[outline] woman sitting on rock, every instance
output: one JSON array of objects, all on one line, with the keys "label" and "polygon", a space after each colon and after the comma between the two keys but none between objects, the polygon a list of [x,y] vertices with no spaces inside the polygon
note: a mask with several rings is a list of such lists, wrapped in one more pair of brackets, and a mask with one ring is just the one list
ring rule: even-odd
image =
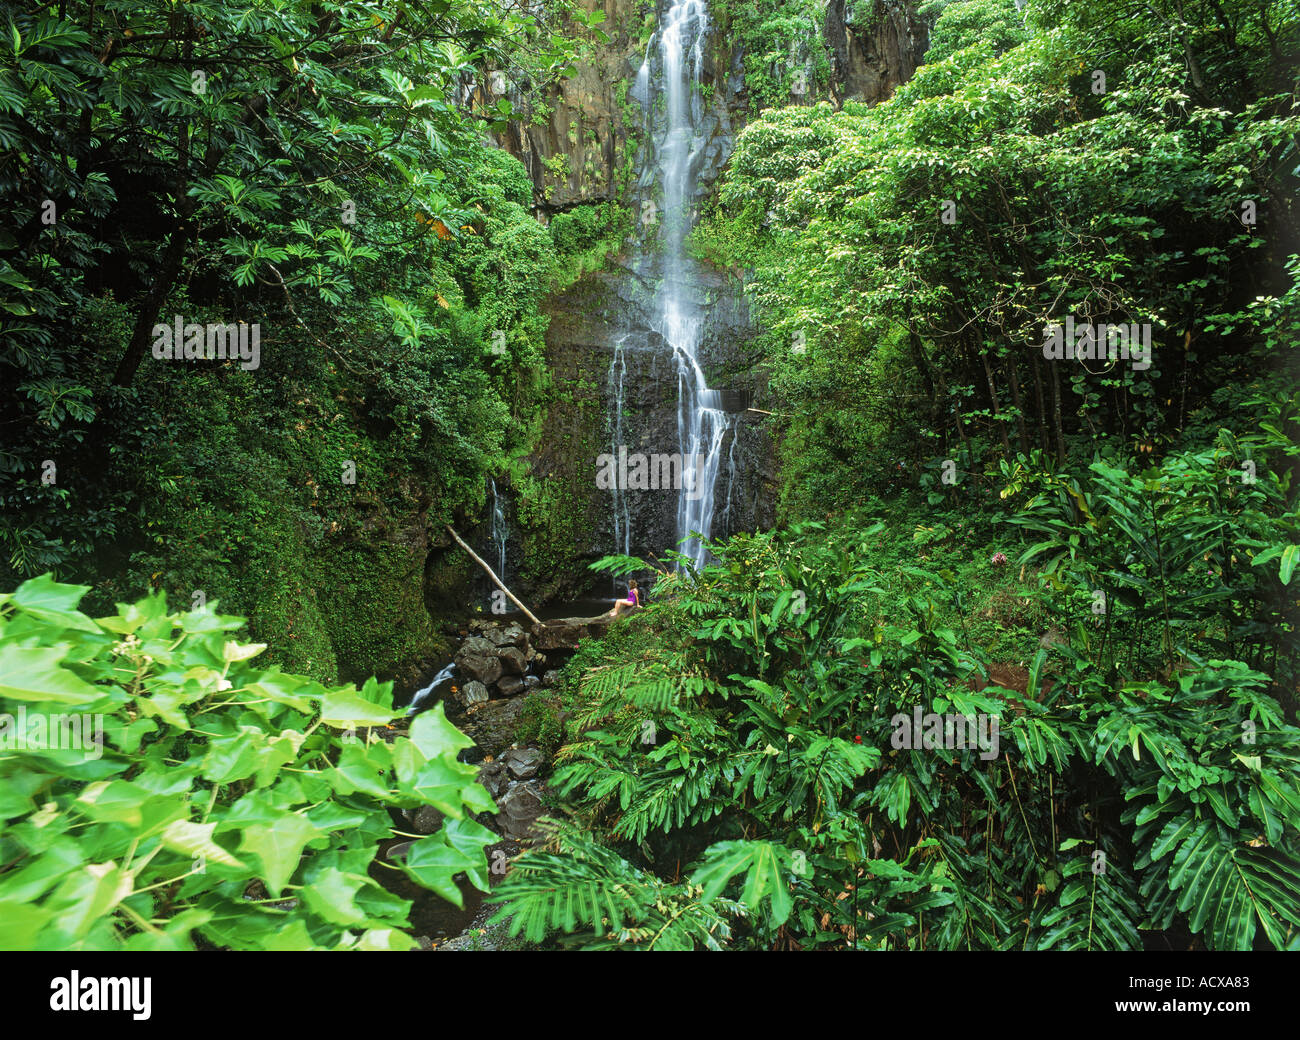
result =
[{"label": "woman sitting on rock", "polygon": [[628,598],[616,601],[614,606],[608,615],[617,619],[625,608],[629,610],[640,607],[640,593],[636,579],[630,579],[629,584]]}]

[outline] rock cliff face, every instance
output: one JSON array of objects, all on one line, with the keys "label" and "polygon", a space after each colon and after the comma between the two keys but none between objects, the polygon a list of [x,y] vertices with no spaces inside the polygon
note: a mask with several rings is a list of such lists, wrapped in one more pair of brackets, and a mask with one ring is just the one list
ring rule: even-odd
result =
[{"label": "rock cliff face", "polygon": [[[549,301],[548,357],[554,388],[538,449],[530,460],[533,475],[568,489],[566,524],[574,540],[553,539],[551,526],[521,530],[534,588],[552,595],[577,594],[591,584],[584,564],[623,548],[616,544],[613,493],[596,486],[597,457],[618,452],[612,427],[619,371],[611,373],[617,345],[622,368],[623,443],[629,452],[666,455],[677,452],[677,370],[668,348],[654,328],[646,278],[618,263],[586,277]],[[727,391],[738,407],[748,400],[763,408],[765,383],[754,367],[753,328],[735,277],[705,268],[700,302],[709,316],[700,353],[710,386]],[[773,521],[774,467],[770,443],[755,415],[737,411],[735,424],[723,446],[723,465],[716,484],[715,535],[769,527]],[[631,525],[630,553],[657,556],[674,545],[678,492],[670,488],[626,492],[626,516]]]},{"label": "rock cliff face", "polygon": [[642,4],[638,0],[580,0],[586,11],[603,10],[607,18],[602,27],[610,42],[595,47],[590,60],[580,65],[575,75],[553,88],[543,103],[529,110],[535,115],[549,111],[540,123],[512,122],[502,144],[524,163],[536,187],[538,209],[543,218],[578,204],[616,200],[622,197],[629,172],[628,149],[640,117],[627,105],[626,91],[641,61]]},{"label": "rock cliff face", "polygon": [[[670,351],[655,329],[651,303],[659,271],[652,237],[639,227],[615,261],[550,298],[546,356],[552,384],[537,447],[510,493],[517,504],[511,510],[512,587],[535,603],[577,596],[608,581],[593,582],[587,562],[623,549],[616,537],[613,495],[596,485],[597,456],[615,449],[613,424],[618,386],[622,390],[623,442],[631,453],[677,452],[677,377]],[[501,143],[524,162],[533,180],[539,220],[583,204],[618,202],[638,218],[659,197],[654,150],[661,114],[638,104],[637,73],[647,56],[652,33],[670,0],[579,0],[587,10],[604,10],[608,42],[595,47],[576,75],[551,91],[537,125],[514,124]],[[724,445],[716,491],[715,536],[771,526],[774,511],[775,469],[772,445],[758,413],[744,411],[746,404],[770,410],[752,341],[755,331],[739,278],[706,268],[700,272],[697,302],[708,316],[699,355],[709,386],[724,391],[735,421]],[[881,101],[914,72],[928,44],[926,27],[907,0],[827,0],[820,29],[833,66],[832,98]],[[705,49],[694,130],[703,144],[695,152],[690,204],[695,216],[715,188],[751,108],[742,45],[714,26]],[[677,491],[629,490],[625,500],[633,555],[658,555],[675,544]],[[774,7],[776,0],[751,0]]]},{"label": "rock cliff face", "polygon": [[910,79],[920,64],[928,47],[928,25],[916,15],[915,5],[904,0],[876,0],[871,4],[846,0],[831,0],[827,3],[824,26],[825,40],[833,55],[834,91],[840,99],[852,99],[874,104],[889,98],[896,87]]}]

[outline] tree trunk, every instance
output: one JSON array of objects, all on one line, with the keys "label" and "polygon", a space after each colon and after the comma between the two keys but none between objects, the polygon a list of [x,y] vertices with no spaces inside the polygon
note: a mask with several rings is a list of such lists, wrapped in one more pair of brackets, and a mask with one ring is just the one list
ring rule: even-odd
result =
[{"label": "tree trunk", "polygon": [[1051,368],[1052,410],[1051,418],[1055,436],[1056,452],[1058,463],[1064,465],[1066,461],[1066,455],[1062,423],[1062,407],[1059,368],[1054,363]]},{"label": "tree trunk", "polygon": [[130,340],[113,378],[113,384],[117,386],[128,386],[132,381],[146,350],[150,346],[153,328],[160,310],[175,284],[183,262],[188,235],[186,225],[177,227],[172,233],[152,287],[142,303]]},{"label": "tree trunk", "polygon": [[1041,369],[1041,365],[1037,352],[1031,355],[1037,413],[1037,417],[1042,449],[1046,455],[1051,453],[1051,439],[1049,427],[1048,411],[1046,406]]},{"label": "tree trunk", "polygon": [[992,370],[988,360],[987,350],[977,346],[986,379],[990,404],[997,426],[999,435],[1004,448],[1006,457],[1010,458],[1012,451],[1006,429],[1006,422],[1001,416],[1001,411],[996,392]]},{"label": "tree trunk", "polygon": [[1017,413],[1016,418],[1019,442],[1022,451],[1027,457],[1030,452],[1029,442],[1018,376],[1014,357],[1009,353],[1005,358],[1005,364],[1012,396],[1012,401]]}]

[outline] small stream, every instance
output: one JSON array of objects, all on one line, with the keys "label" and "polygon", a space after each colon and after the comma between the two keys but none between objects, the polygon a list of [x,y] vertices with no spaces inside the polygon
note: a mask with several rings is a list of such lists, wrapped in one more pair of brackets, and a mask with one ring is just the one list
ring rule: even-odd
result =
[{"label": "small stream", "polygon": [[[483,949],[514,943],[486,923],[499,909],[465,878],[457,879],[463,905],[458,907],[393,868],[411,842],[441,826],[441,818],[421,819],[429,807],[394,816],[394,836],[382,841],[368,874],[396,896],[412,902],[408,931],[420,941],[420,949]],[[444,701],[453,723],[463,728],[464,719],[473,719],[475,709],[519,703],[534,690],[541,690],[539,675],[562,667],[572,650],[552,650],[525,665],[530,684],[523,692],[505,695],[494,689],[487,701],[464,706],[458,694],[461,682],[472,681],[455,662],[445,662],[406,702],[408,720]],[[512,860],[526,847],[500,820],[507,820],[507,803],[515,788],[542,785],[547,763],[534,750],[534,778],[524,783],[501,770],[516,770],[517,755],[528,754],[528,749],[512,750],[495,744],[483,749],[476,745],[460,752],[459,761],[480,766],[480,781],[486,785],[485,774],[503,777],[496,788],[489,788],[503,814],[494,819],[484,815],[479,819],[499,833],[499,840],[485,849],[487,863],[499,862],[502,853]],[[593,617],[611,609],[612,598],[582,598],[538,608],[537,614],[543,621],[574,617]],[[531,624],[519,610],[476,620],[478,637],[489,632],[508,632],[514,625],[528,633]],[[463,652],[477,632],[471,625],[459,650]],[[474,669],[472,656],[463,659],[464,668]],[[489,872],[493,885],[505,875]],[[530,638],[520,637],[525,647],[532,645]],[[405,728],[389,731],[401,736]]]}]

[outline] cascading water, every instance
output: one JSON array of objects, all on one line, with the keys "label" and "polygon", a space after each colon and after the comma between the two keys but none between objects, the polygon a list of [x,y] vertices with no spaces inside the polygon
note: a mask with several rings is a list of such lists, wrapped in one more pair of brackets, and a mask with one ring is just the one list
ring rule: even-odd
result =
[{"label": "cascading water", "polygon": [[496,550],[497,565],[496,573],[503,583],[506,578],[508,528],[503,503],[493,478],[489,478],[489,484],[491,503],[491,526],[490,531],[493,544]]},{"label": "cascading water", "polygon": [[727,466],[727,496],[723,520],[723,536],[731,535],[731,514],[733,493],[736,487],[736,451],[739,440],[739,436],[733,436],[728,453]]},{"label": "cascading water", "polygon": [[414,694],[406,714],[412,716],[432,706],[432,696],[437,688],[442,684],[452,678],[456,670],[454,662],[445,666],[433,679],[428,685]]},{"label": "cascading water", "polygon": [[[624,405],[625,398],[624,387],[627,365],[624,348],[627,337],[625,333],[615,340],[608,384],[611,412],[610,420],[611,454],[617,458],[620,446],[625,444]],[[631,555],[631,518],[626,489],[616,483],[613,490],[613,523],[615,551]]]},{"label": "cascading water", "polygon": [[[714,511],[714,495],[724,438],[733,421],[720,406],[720,395],[708,387],[697,356],[703,334],[703,315],[695,301],[698,282],[695,266],[685,250],[698,164],[706,140],[697,131],[701,115],[700,84],[708,22],[704,0],[671,0],[636,80],[634,91],[646,106],[648,121],[656,100],[652,86],[664,100],[664,127],[654,136],[656,166],[664,204],[659,228],[663,267],[655,295],[656,330],[671,347],[677,367],[679,395],[677,433],[684,480],[678,496],[677,533],[680,551],[698,568],[709,556],[703,541],[710,536]],[[652,82],[652,49],[656,44],[660,79]]]}]

